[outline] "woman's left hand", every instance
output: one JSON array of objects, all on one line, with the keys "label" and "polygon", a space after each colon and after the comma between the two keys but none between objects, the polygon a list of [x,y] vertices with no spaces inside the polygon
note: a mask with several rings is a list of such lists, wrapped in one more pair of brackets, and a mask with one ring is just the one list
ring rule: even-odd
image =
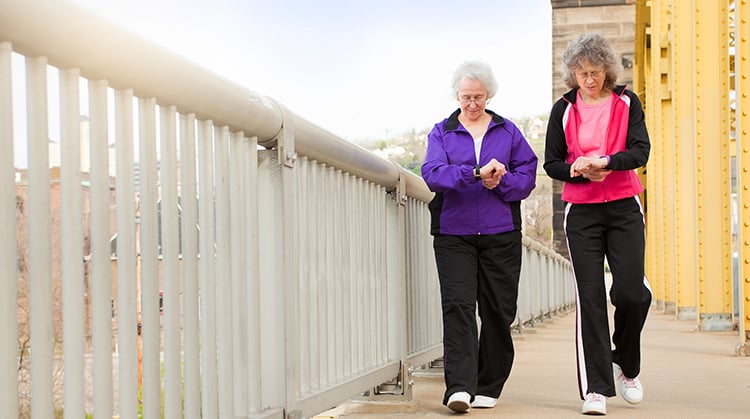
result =
[{"label": "woman's left hand", "polygon": [[487,179],[483,179],[482,182],[484,187],[490,190],[494,189],[495,188],[499,185],[500,182],[498,178],[498,180],[494,180],[494,178],[491,178]]},{"label": "woman's left hand", "polygon": [[583,178],[584,177],[594,182],[600,182],[604,181],[606,177],[610,174],[612,170],[606,169],[591,169],[583,174]]}]

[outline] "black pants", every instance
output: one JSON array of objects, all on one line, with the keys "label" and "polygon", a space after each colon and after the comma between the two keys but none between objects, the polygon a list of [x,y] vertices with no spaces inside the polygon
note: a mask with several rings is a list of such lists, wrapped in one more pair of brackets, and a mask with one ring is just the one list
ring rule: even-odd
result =
[{"label": "black pants", "polygon": [[[448,396],[456,392],[465,391],[472,395],[499,396],[510,373],[514,357],[514,351],[510,328],[516,316],[518,289],[522,252],[520,230],[506,233],[491,235],[461,236],[436,236],[433,241],[440,283],[443,321],[444,368],[446,388],[443,404],[447,403]],[[481,322],[481,330],[478,335],[476,312],[477,305]]]},{"label": "black pants", "polygon": [[[641,357],[640,346],[641,333],[651,304],[651,290],[644,273],[645,234],[643,214],[638,197],[604,203],[590,204],[570,204],[566,206],[564,225],[577,289],[576,342],[580,398],[592,391],[610,397],[616,394],[613,376],[612,361],[620,365],[625,375],[632,378],[639,374]],[[610,299],[614,307],[614,332],[610,340],[607,299],[604,278],[604,263],[605,255],[612,274]]]}]

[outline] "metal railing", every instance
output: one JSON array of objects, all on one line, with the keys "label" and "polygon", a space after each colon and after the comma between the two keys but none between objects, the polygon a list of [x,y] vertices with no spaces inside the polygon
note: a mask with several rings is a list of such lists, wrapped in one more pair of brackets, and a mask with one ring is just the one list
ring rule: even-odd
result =
[{"label": "metal railing", "polygon": [[[0,417],[45,417],[64,411],[65,417],[138,417],[309,417],[389,381],[408,399],[410,369],[442,357],[439,287],[433,259],[427,205],[432,195],[419,177],[296,116],[280,104],[212,74],[65,1],[0,0],[0,224],[6,240],[0,241],[1,296]],[[573,298],[567,261],[525,238],[518,331],[570,307]],[[12,151],[20,143],[27,148],[28,168],[19,168]],[[59,108],[59,129],[49,130],[50,109]],[[27,135],[20,139],[12,126],[22,114]],[[23,96],[26,106],[20,109],[13,98]],[[25,79],[25,91],[17,88],[18,79]]]}]

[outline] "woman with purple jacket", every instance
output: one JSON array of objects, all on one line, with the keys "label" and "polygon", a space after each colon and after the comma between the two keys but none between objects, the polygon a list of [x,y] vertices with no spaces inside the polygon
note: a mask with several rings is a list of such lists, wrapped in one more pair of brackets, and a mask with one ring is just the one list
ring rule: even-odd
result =
[{"label": "woman with purple jacket", "polygon": [[[498,89],[490,66],[484,63],[469,61],[463,63],[455,70],[451,89],[460,107],[447,118],[435,125],[428,137],[428,147],[421,175],[435,195],[429,206],[432,218],[431,229],[440,285],[443,323],[444,367],[446,387],[443,404],[455,412],[467,412],[470,407],[490,408],[495,406],[512,367],[514,352],[510,326],[515,319],[522,250],[521,216],[520,201],[528,197],[535,186],[537,158],[524,136],[512,122],[485,108]],[[477,330],[476,307],[481,320],[481,330]]]}]

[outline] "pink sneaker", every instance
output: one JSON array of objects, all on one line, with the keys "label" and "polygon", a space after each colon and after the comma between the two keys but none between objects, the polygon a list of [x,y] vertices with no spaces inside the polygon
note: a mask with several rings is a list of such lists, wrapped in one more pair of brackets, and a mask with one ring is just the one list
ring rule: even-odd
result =
[{"label": "pink sneaker", "polygon": [[596,393],[589,393],[585,396],[582,408],[582,413],[588,415],[606,415],[606,399],[603,395]]},{"label": "pink sneaker", "polygon": [[638,378],[629,378],[624,375],[619,365],[613,362],[613,368],[617,389],[618,391],[625,401],[631,404],[637,404],[642,401],[644,392],[642,384]]}]

